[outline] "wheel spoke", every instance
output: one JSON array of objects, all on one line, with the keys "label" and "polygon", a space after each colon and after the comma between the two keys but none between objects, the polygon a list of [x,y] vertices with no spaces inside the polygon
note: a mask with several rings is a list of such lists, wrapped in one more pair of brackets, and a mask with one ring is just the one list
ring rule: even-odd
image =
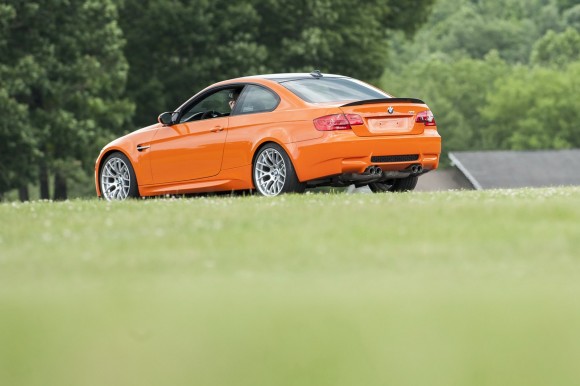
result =
[{"label": "wheel spoke", "polygon": [[112,170],[112,168],[110,164],[109,163],[105,165],[104,171],[104,175],[107,177],[114,177]]},{"label": "wheel spoke", "polygon": [[274,184],[274,180],[269,180],[266,185],[266,189],[268,192],[269,193],[273,193],[272,188],[272,187]]},{"label": "wheel spoke", "polygon": [[111,164],[111,166],[115,176],[119,175],[119,167],[118,162],[115,158]]},{"label": "wheel spoke", "polygon": [[266,155],[271,166],[275,167],[276,165],[276,163],[274,159],[272,154],[269,151]]}]

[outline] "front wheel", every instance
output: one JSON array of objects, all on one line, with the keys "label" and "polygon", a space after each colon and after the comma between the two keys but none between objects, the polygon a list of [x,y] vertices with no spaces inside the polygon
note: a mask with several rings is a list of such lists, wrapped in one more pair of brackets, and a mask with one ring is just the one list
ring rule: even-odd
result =
[{"label": "front wheel", "polygon": [[378,182],[369,184],[369,188],[375,193],[384,192],[401,192],[412,191],[416,187],[418,180],[418,176],[410,176],[405,178],[399,179],[395,179],[392,184],[385,182]]},{"label": "front wheel", "polygon": [[294,192],[303,192],[306,186],[298,180],[297,176],[292,163],[289,157],[281,146],[273,143],[269,143],[260,149],[254,160],[253,167],[253,182],[259,194],[266,196],[276,196],[283,193]]},{"label": "front wheel", "polygon": [[116,152],[109,155],[105,160],[101,168],[99,181],[101,194],[107,201],[122,200],[133,197],[139,197],[136,177],[132,166],[128,158],[120,152]]}]

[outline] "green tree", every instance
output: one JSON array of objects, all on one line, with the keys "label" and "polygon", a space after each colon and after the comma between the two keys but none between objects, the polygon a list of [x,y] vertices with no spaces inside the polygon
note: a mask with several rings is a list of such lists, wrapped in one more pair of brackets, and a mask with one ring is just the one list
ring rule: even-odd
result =
[{"label": "green tree", "polygon": [[19,86],[9,87],[7,97],[26,110],[26,132],[33,133],[38,152],[38,173],[41,198],[49,198],[48,182],[50,173],[54,175],[54,199],[63,199],[67,198],[67,179],[80,169],[90,170],[99,147],[115,130],[122,127],[125,120],[132,110],[132,103],[121,98],[128,68],[122,52],[123,40],[121,31],[117,24],[117,12],[115,4],[110,0],[82,0],[31,2],[9,0],[4,2],[2,9],[10,17],[4,18],[0,60],[8,81]]},{"label": "green tree", "polygon": [[346,74],[372,82],[378,81],[388,58],[388,38],[393,31],[404,31],[409,37],[427,20],[433,1],[429,0],[400,1],[386,0],[374,0],[362,2],[350,0],[258,0],[255,5],[261,17],[259,42],[268,48],[267,66],[272,72],[311,71],[314,67],[329,72]]},{"label": "green tree", "polygon": [[570,96],[577,95],[580,88],[580,60],[563,69],[538,67],[531,69],[524,67],[519,67],[513,74],[498,85],[497,92],[488,95],[488,100],[481,113],[485,121],[484,132],[489,143],[493,144],[495,148],[506,149],[555,149],[580,147],[580,127],[577,123],[580,119],[580,111],[577,107],[577,100]]},{"label": "green tree", "polygon": [[578,31],[580,31],[580,4],[578,4],[566,10],[563,14],[566,25],[572,28],[574,28]]},{"label": "green tree", "polygon": [[580,60],[580,42],[577,28],[573,28],[579,7],[550,0],[507,0],[502,3],[470,0],[438,0],[429,19],[411,40],[400,34],[394,37],[391,55],[398,57],[385,70],[382,80],[382,87],[398,96],[414,96],[425,100],[433,111],[443,138],[443,151],[457,150],[551,148],[580,146],[574,135],[578,134],[573,124],[577,119],[573,104],[577,102],[569,96],[578,94],[577,64]]},{"label": "green tree", "polygon": [[128,81],[128,94],[136,103],[135,125],[140,126],[153,123],[160,112],[176,108],[179,104],[202,88],[224,78],[255,74],[265,71],[266,48],[256,43],[260,17],[249,2],[235,2],[220,0],[175,1],[171,0],[125,0],[121,12],[121,24],[128,42],[124,49],[131,68]]},{"label": "green tree", "polygon": [[564,10],[572,8],[576,6],[578,6],[578,0],[555,0],[555,2],[559,8],[559,9]]},{"label": "green tree", "polygon": [[381,75],[387,56],[387,37],[392,30],[402,30],[411,35],[426,18],[433,0],[417,0],[402,2],[391,0],[375,0],[363,2],[348,0],[252,0],[234,2],[222,0],[143,0],[125,0],[121,13],[121,25],[128,41],[125,50],[131,68],[128,88],[130,97],[137,102],[137,110],[134,120],[136,126],[153,123],[161,111],[173,109],[196,91],[214,82],[228,78],[267,72],[313,71],[314,67],[326,72],[337,72],[375,82]]},{"label": "green tree", "polygon": [[0,122],[0,200],[4,193],[15,188],[19,188],[23,191],[22,198],[27,199],[24,187],[32,180],[32,173],[35,153],[34,148],[35,142],[29,126],[26,106],[20,103],[13,96],[23,92],[26,88],[25,81],[27,73],[26,62],[19,67],[10,66],[6,64],[6,55],[9,55],[8,46],[9,26],[14,22],[16,15],[15,9],[7,4],[0,4],[0,114],[3,118]]},{"label": "green tree", "polygon": [[10,96],[8,87],[14,86],[0,64],[0,82],[4,86],[0,90],[0,116],[3,118],[0,121],[0,200],[4,193],[17,188],[21,189],[21,198],[24,200],[28,199],[27,192],[24,188],[33,178],[32,172],[34,165],[34,161],[35,153],[34,149],[35,141],[30,131],[30,127],[27,123],[26,107],[20,104]]},{"label": "green tree", "polygon": [[537,65],[562,67],[572,62],[580,59],[580,32],[574,29],[569,27],[565,32],[559,33],[550,30],[546,35],[535,43],[531,56],[531,62]]},{"label": "green tree", "polygon": [[409,60],[438,51],[456,59],[467,57],[482,59],[492,50],[497,51],[502,59],[510,63],[527,63],[533,43],[549,30],[562,31],[565,26],[560,10],[552,0],[506,0],[501,2],[462,0],[438,0],[429,19],[417,33],[411,45],[408,41],[397,43],[402,48],[394,53]]}]

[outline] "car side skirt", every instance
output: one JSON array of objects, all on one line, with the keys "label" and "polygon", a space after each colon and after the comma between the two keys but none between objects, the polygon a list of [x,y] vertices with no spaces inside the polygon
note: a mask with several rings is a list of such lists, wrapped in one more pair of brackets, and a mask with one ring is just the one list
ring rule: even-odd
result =
[{"label": "car side skirt", "polygon": [[171,194],[172,195],[178,195],[196,193],[243,190],[254,189],[251,177],[251,165],[245,166],[231,169],[223,170],[217,175],[212,177],[196,180],[179,182],[170,184],[150,185],[143,185],[139,186],[139,192],[141,196],[154,196]]}]

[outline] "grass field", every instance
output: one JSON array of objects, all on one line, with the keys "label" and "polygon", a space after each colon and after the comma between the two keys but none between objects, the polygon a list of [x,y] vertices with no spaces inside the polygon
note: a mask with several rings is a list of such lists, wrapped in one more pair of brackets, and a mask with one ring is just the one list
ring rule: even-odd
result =
[{"label": "grass field", "polygon": [[577,385],[580,377],[580,188],[563,188],[555,189],[365,195],[323,194],[269,198],[251,197],[210,197],[108,203],[96,200],[55,203],[44,202],[0,204],[0,386],[40,385],[302,386],[383,385]]}]

